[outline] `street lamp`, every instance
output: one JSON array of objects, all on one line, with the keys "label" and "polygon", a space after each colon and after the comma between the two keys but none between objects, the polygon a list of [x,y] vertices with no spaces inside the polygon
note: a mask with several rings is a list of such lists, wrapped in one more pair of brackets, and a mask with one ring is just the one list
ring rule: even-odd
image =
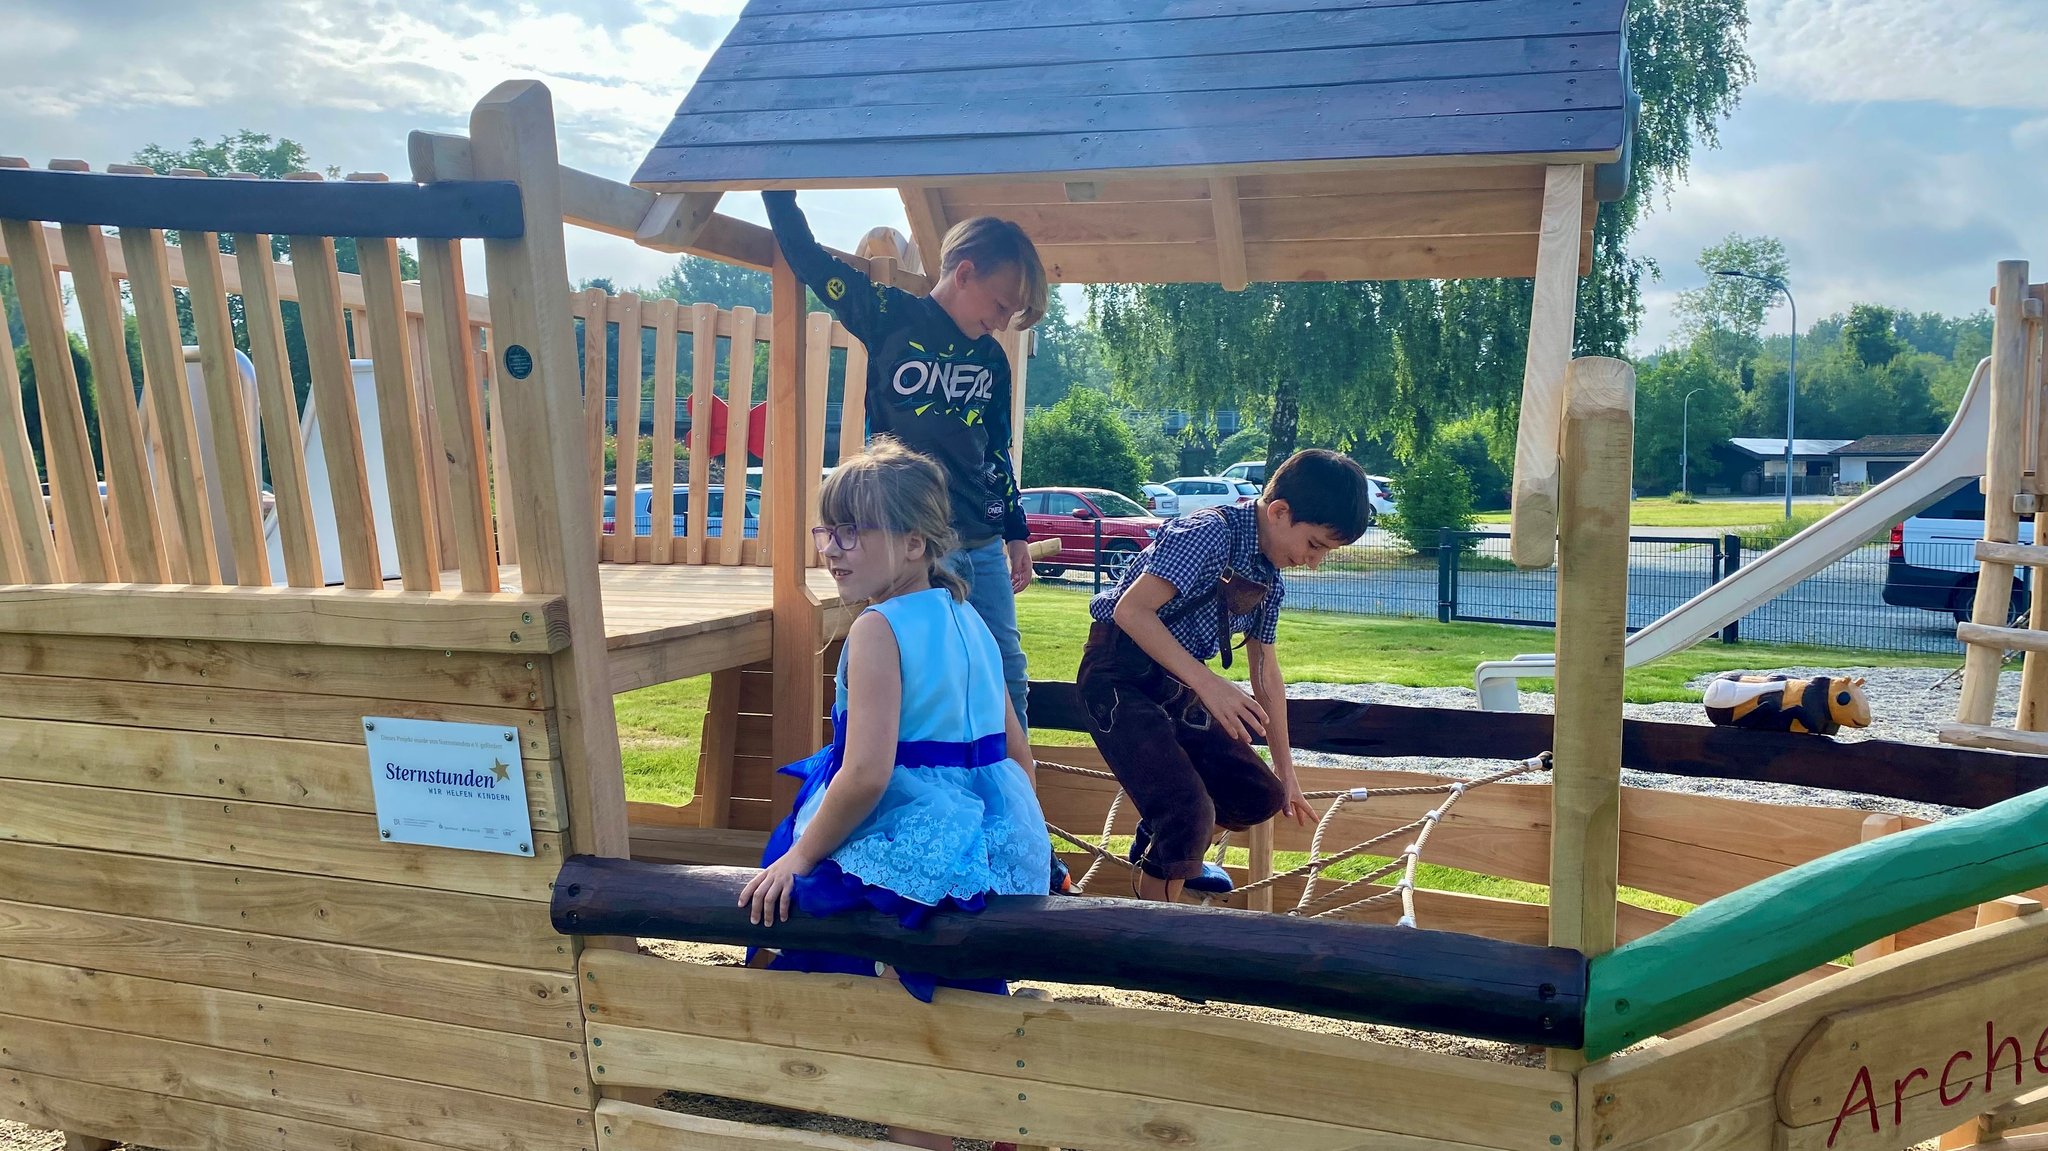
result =
[{"label": "street lamp", "polygon": [[1714,275],[1752,280],[1784,294],[1791,311],[1791,346],[1788,365],[1785,464],[1785,518],[1792,519],[1792,488],[1791,479],[1794,460],[1794,414],[1796,398],[1796,349],[1797,333],[1796,304],[1786,282],[1782,278],[1734,269],[1713,270]]},{"label": "street lamp", "polygon": [[1682,402],[1681,489],[1682,493],[1689,496],[1689,402],[1692,396],[1705,387],[1689,390],[1684,396]]}]

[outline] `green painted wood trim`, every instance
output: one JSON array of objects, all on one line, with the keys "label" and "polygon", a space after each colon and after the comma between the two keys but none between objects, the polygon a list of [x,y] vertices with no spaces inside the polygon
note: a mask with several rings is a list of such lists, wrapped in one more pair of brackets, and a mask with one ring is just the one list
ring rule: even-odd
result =
[{"label": "green painted wood trim", "polygon": [[1594,1060],[1675,1026],[1687,1023],[1864,945],[1935,917],[2048,883],[2048,787],[1971,813],[1867,842],[1821,858],[1706,903],[1673,924],[1591,960],[1584,1054]]}]

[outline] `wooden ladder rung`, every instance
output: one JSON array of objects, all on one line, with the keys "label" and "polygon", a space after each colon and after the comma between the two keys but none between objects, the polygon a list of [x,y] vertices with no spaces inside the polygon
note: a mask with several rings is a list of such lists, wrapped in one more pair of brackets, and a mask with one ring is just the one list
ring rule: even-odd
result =
[{"label": "wooden ladder rung", "polygon": [[1954,724],[1941,726],[1937,736],[1941,742],[1957,746],[2037,754],[2048,754],[2048,732],[2032,732],[1987,725]]},{"label": "wooden ladder rung", "polygon": [[2036,544],[2031,545],[1981,540],[1975,544],[1975,559],[1980,562],[1990,562],[2021,566],[2048,567],[2048,545]]},{"label": "wooden ladder rung", "polygon": [[2048,630],[1983,625],[1966,622],[1957,626],[1957,638],[1961,643],[2019,651],[2048,651]]}]

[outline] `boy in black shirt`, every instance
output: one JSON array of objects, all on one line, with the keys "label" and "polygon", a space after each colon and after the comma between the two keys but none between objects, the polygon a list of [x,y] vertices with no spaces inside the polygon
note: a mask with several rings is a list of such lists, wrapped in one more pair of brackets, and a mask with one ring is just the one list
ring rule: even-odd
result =
[{"label": "boy in black shirt", "polygon": [[889,435],[936,460],[947,474],[953,524],[963,544],[948,560],[970,583],[970,601],[998,640],[1007,687],[1020,722],[1027,724],[1025,661],[1016,622],[1014,597],[1031,579],[1025,519],[1018,502],[1014,467],[1009,455],[1012,382],[1008,358],[992,333],[1034,325],[1045,312],[1048,285],[1032,241],[1014,224],[987,216],[964,221],[948,232],[940,258],[940,277],[928,297],[875,283],[816,243],[791,191],[762,192],[775,237],[795,273],[868,350],[865,414],[867,436]]}]

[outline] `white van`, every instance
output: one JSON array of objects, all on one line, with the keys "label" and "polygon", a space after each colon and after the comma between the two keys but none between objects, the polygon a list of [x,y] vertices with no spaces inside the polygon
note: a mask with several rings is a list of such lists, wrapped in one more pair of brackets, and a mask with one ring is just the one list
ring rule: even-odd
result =
[{"label": "white van", "polygon": [[[1970,620],[1973,610],[1979,569],[1974,553],[1976,543],[1983,538],[1985,499],[1979,482],[1972,479],[1893,528],[1882,596],[1884,603],[1951,614],[1959,623]],[[2024,610],[2027,601],[2023,567],[2010,588],[2009,620]],[[2032,518],[2022,517],[2019,527],[2019,543],[2033,543]]]}]

